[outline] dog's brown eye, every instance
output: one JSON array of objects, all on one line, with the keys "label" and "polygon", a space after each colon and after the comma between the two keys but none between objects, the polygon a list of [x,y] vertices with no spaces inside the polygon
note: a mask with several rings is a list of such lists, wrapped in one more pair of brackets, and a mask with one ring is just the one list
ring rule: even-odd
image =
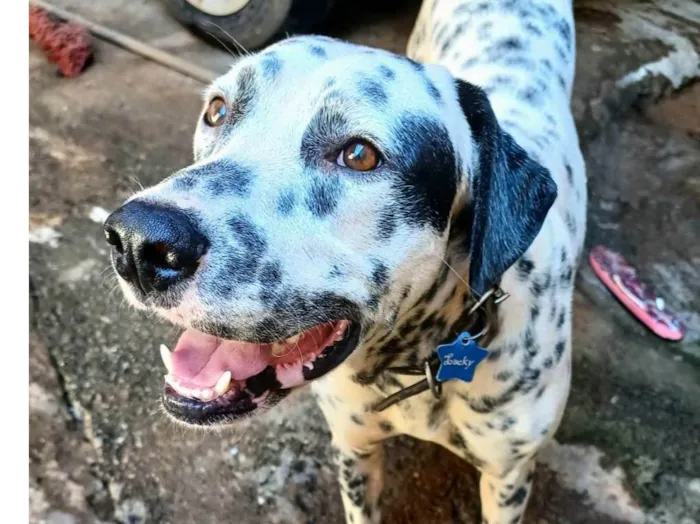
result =
[{"label": "dog's brown eye", "polygon": [[347,167],[356,171],[368,171],[374,169],[379,166],[381,160],[379,153],[374,146],[365,141],[359,140],[355,140],[347,145],[340,153],[337,160],[338,164],[344,167]]},{"label": "dog's brown eye", "polygon": [[205,111],[204,120],[207,125],[211,127],[217,127],[225,122],[227,114],[227,109],[225,101],[221,97],[213,98]]}]

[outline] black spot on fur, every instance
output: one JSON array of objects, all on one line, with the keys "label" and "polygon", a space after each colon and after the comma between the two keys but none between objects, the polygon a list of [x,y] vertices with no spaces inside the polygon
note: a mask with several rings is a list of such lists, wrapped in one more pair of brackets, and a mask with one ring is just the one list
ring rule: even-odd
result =
[{"label": "black spot on fur", "polygon": [[525,333],[523,343],[525,348],[530,355],[534,356],[538,352],[538,348],[535,342],[534,333],[532,329],[528,328]]},{"label": "black spot on fur", "polygon": [[472,57],[468,59],[462,64],[461,69],[464,70],[470,69],[478,64],[480,60],[479,59],[478,57]]},{"label": "black spot on fur", "polygon": [[530,34],[536,36],[542,36],[543,34],[541,30],[538,26],[531,22],[527,22],[525,25],[525,30]]},{"label": "black spot on fur", "polygon": [[[226,225],[230,228],[235,245],[228,249],[223,263],[216,265],[216,277],[205,280],[202,285],[207,292],[225,298],[233,296],[235,288],[243,284],[250,284],[255,280],[260,263],[267,249],[267,243],[261,230],[257,227],[244,215],[235,215],[227,219]],[[235,337],[226,337],[220,327],[216,327],[215,331],[220,332],[223,338],[237,338]]]},{"label": "black spot on fur", "polygon": [[430,225],[440,233],[446,228],[457,186],[457,169],[453,147],[447,131],[439,121],[424,117],[405,113],[397,122],[394,132],[394,142],[398,147],[394,160],[398,164],[400,180],[398,184],[403,206],[401,210],[407,222],[417,226]]},{"label": "black spot on fur", "polygon": [[548,357],[544,360],[543,364],[545,368],[549,369],[551,368],[553,364],[553,359],[550,357]]},{"label": "black spot on fur", "polygon": [[386,240],[392,237],[397,227],[397,219],[396,212],[390,208],[386,208],[379,213],[376,226],[377,228],[377,237],[382,240]]},{"label": "black spot on fur", "polygon": [[198,176],[199,171],[197,167],[197,169],[187,170],[176,174],[173,179],[173,186],[175,190],[180,191],[186,191],[191,190],[196,187],[199,181],[200,180]]},{"label": "black spot on fur", "polygon": [[336,83],[337,82],[335,78],[334,77],[330,77],[325,81],[323,89],[326,90],[332,88]]},{"label": "black spot on fur", "polygon": [[327,54],[326,50],[322,47],[317,45],[313,45],[309,46],[309,52],[313,55],[320,58],[327,58]]},{"label": "black spot on fur", "polygon": [[338,142],[346,139],[349,130],[346,118],[338,110],[324,106],[314,115],[302,137],[300,151],[300,157],[306,166],[313,166],[321,164],[325,161],[325,157],[330,147],[337,147]]},{"label": "black spot on fur", "polygon": [[559,341],[555,346],[555,354],[556,362],[559,363],[561,359],[565,350],[565,342],[563,341]]},{"label": "black spot on fur", "polygon": [[252,66],[245,66],[240,71],[237,78],[237,88],[234,100],[231,105],[231,115],[229,120],[233,122],[238,122],[247,116],[251,110],[255,99],[258,95],[257,78],[257,74],[255,70]]},{"label": "black spot on fur", "polygon": [[358,82],[358,87],[364,98],[378,105],[385,105],[388,101],[388,96],[384,87],[381,83],[369,78],[364,78]]},{"label": "black spot on fur", "polygon": [[492,32],[493,28],[493,21],[487,21],[478,27],[477,31],[477,35],[479,39],[485,40],[491,37]]},{"label": "black spot on fur", "polygon": [[521,281],[527,281],[534,268],[534,263],[530,260],[525,258],[521,258],[517,264],[517,270],[518,276]]},{"label": "black spot on fur", "polygon": [[383,77],[389,80],[393,80],[394,79],[396,75],[394,71],[392,69],[385,65],[379,65],[379,70]]},{"label": "black spot on fur", "polygon": [[566,80],[564,78],[561,74],[557,74],[557,79],[562,90],[566,90],[567,86],[566,84]]},{"label": "black spot on fur", "polygon": [[538,317],[540,313],[540,308],[536,305],[531,308],[530,315],[531,321],[535,321]]},{"label": "black spot on fur", "polygon": [[276,53],[272,52],[267,52],[262,61],[263,76],[269,81],[273,81],[276,78],[280,71],[282,66],[282,60],[278,57]]},{"label": "black spot on fur", "polygon": [[496,380],[503,382],[508,381],[513,375],[513,373],[509,371],[501,371],[495,375]]},{"label": "black spot on fur", "polygon": [[429,428],[434,429],[438,427],[443,420],[445,412],[446,402],[446,397],[443,397],[438,400],[433,402],[431,406],[428,418],[428,424]]},{"label": "black spot on fur", "polygon": [[489,351],[487,356],[487,360],[492,361],[498,360],[501,356],[502,355],[502,351],[501,349],[498,349]]},{"label": "black spot on fur", "polygon": [[426,77],[425,80],[426,89],[435,102],[442,105],[443,100],[440,92],[431,80]]},{"label": "black spot on fur", "polygon": [[338,179],[329,177],[317,177],[312,180],[307,194],[306,201],[307,206],[314,216],[318,218],[323,218],[333,213],[337,206],[338,201],[342,194],[342,188]]},{"label": "black spot on fur", "polygon": [[568,162],[566,163],[565,164],[565,168],[567,176],[567,181],[568,179],[569,184],[573,185],[573,171],[571,166]]},{"label": "black spot on fur", "polygon": [[296,203],[296,197],[294,192],[290,189],[285,189],[287,190],[283,190],[277,198],[277,209],[279,213],[283,216],[289,216],[294,208]]},{"label": "black spot on fur", "polygon": [[206,177],[206,189],[218,197],[227,197],[232,195],[239,196],[245,196],[249,194],[250,186],[252,179],[252,172],[248,169],[229,161],[223,160],[217,160],[209,164],[194,169],[199,170],[206,171],[197,175],[202,178]]},{"label": "black spot on fur", "polygon": [[261,283],[265,286],[273,288],[278,286],[281,282],[282,274],[281,267],[279,262],[266,263],[261,270],[259,279]]},{"label": "black spot on fur", "polygon": [[497,58],[503,54],[512,52],[523,51],[526,47],[526,43],[517,37],[507,37],[500,40],[487,47],[485,51],[489,57]]},{"label": "black spot on fur", "polygon": [[375,286],[380,289],[385,289],[388,283],[389,277],[389,272],[388,267],[384,264],[380,262],[375,262],[374,267],[372,274],[372,281]]},{"label": "black spot on fur", "polygon": [[357,415],[356,414],[352,414],[351,417],[350,416],[352,422],[358,425],[364,425],[364,423],[361,418]]},{"label": "black spot on fur", "polygon": [[563,327],[564,324],[566,319],[566,312],[567,311],[563,310],[559,313],[559,316],[557,322],[557,328],[559,328]]},{"label": "black spot on fur", "polygon": [[383,420],[379,422],[379,428],[385,433],[391,433],[394,429],[392,424],[388,421]]},{"label": "black spot on fur", "polygon": [[569,265],[562,273],[560,277],[562,284],[570,284],[573,279],[573,268]]},{"label": "black spot on fur", "polygon": [[520,100],[527,103],[531,105],[538,106],[543,102],[543,91],[537,87],[529,86],[524,89],[520,90],[517,95]]}]

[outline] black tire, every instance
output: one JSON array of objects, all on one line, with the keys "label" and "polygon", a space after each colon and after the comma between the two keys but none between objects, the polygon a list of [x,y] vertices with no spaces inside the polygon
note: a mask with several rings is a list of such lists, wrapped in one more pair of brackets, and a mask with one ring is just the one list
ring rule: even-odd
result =
[{"label": "black tire", "polygon": [[232,36],[244,48],[249,51],[261,48],[273,37],[278,34],[287,19],[293,0],[250,0],[246,6],[236,13],[228,16],[214,16],[200,11],[185,0],[164,0],[168,9],[178,21],[205,40],[219,47],[227,47],[235,52],[238,46],[232,42]]},{"label": "black tire", "polygon": [[278,38],[283,38],[288,34],[291,36],[305,34],[316,30],[327,18],[335,3],[335,0],[293,0],[291,8],[285,21],[279,32]]}]

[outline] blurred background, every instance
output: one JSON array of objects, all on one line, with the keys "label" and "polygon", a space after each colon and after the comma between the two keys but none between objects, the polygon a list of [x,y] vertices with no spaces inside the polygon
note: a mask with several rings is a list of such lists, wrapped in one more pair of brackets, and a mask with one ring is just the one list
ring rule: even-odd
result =
[{"label": "blurred background", "polygon": [[[329,435],[320,413],[305,391],[298,393],[270,414],[235,430],[210,433],[187,431],[168,422],[157,405],[163,371],[157,347],[174,343],[178,330],[130,311],[116,290],[101,229],[102,220],[140,185],[148,186],[190,162],[192,137],[203,83],[98,37],[92,44],[93,58],[74,76],[61,75],[37,43],[29,43],[30,224],[30,437],[29,450],[31,523],[342,523],[341,501],[329,456]],[[625,255],[687,325],[685,340],[673,344],[655,337],[626,312],[599,281],[584,258],[577,282],[574,315],[574,376],[570,404],[555,442],[544,451],[526,521],[535,524],[642,522],[700,524],[700,88],[700,6],[692,0],[592,1],[576,2],[577,76],[572,105],[588,167],[590,204],[587,247],[604,244]],[[403,53],[420,5],[419,1],[281,0],[136,0],[108,1],[55,0],[52,4],[214,74],[225,72],[241,46],[254,49],[288,34],[311,31]],[[386,523],[478,523],[477,472],[434,445],[401,438],[388,442]]]}]

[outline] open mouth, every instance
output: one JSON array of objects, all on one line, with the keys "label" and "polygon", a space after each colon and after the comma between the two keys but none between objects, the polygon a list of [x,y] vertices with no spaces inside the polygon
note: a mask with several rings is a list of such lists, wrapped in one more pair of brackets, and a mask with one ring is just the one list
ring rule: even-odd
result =
[{"label": "open mouth", "polygon": [[275,343],[257,343],[226,340],[191,329],[183,332],[172,354],[165,346],[161,346],[161,355],[167,370],[163,395],[163,405],[170,415],[184,422],[197,425],[209,425],[230,422],[243,417],[262,405],[273,405],[286,395],[291,389],[322,376],[342,362],[357,345],[360,333],[359,326],[347,320],[340,320],[317,325],[294,336]]}]

